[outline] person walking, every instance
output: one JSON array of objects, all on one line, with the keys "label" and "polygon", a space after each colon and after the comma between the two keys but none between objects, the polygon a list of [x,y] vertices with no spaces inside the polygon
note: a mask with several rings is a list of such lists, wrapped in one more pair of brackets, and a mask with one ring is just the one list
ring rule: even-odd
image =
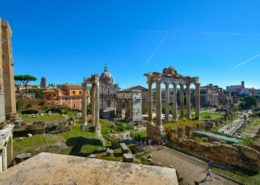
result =
[{"label": "person walking", "polygon": [[208,180],[212,181],[213,179],[212,178],[210,166],[208,164],[207,174],[205,180],[207,181]]}]

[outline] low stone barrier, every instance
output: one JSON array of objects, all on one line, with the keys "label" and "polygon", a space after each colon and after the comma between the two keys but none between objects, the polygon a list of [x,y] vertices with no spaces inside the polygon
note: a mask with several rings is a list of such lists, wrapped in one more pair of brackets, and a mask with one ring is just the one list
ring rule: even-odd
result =
[{"label": "low stone barrier", "polygon": [[179,140],[170,141],[171,145],[178,150],[195,156],[202,159],[213,161],[218,164],[222,165],[229,168],[237,167],[251,172],[258,173],[260,169],[260,152],[249,147],[241,145],[234,145],[224,144],[217,142],[211,143],[201,142],[196,140],[190,139],[177,139]]}]

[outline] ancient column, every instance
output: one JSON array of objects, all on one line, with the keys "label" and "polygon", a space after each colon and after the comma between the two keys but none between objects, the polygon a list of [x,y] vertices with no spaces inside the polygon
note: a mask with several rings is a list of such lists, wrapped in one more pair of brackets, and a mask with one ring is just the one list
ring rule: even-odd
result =
[{"label": "ancient column", "polygon": [[86,83],[82,83],[82,89],[83,93],[82,98],[82,126],[86,125],[87,124],[87,120],[86,118],[87,114],[87,110],[86,99],[87,98],[86,93]]},{"label": "ancient column", "polygon": [[153,115],[152,109],[153,111],[153,98],[152,87],[153,83],[149,78],[147,82],[148,84],[148,120],[151,125],[153,121],[153,117],[152,113]]},{"label": "ancient column", "polygon": [[2,44],[2,25],[1,27],[2,23],[1,18],[0,19],[0,123],[4,122],[6,119],[5,108],[5,104],[4,87],[3,77],[2,58],[2,46],[1,48]]},{"label": "ancient column", "polygon": [[196,83],[195,86],[195,118],[198,119],[200,118],[200,83]]},{"label": "ancient column", "polygon": [[3,171],[7,170],[8,166],[7,161],[7,149],[5,145],[2,149],[2,169]]},{"label": "ancient column", "polygon": [[91,93],[91,110],[92,114],[91,114],[93,127],[95,124],[95,115],[96,117],[95,112],[95,108],[96,110],[95,105],[95,87],[93,86],[95,86],[92,82]]},{"label": "ancient column", "polygon": [[11,134],[7,144],[7,163],[8,167],[12,165],[13,159],[13,135]]},{"label": "ancient column", "polygon": [[180,118],[183,119],[184,115],[184,85],[182,84],[180,84]]},{"label": "ancient column", "polygon": [[161,83],[158,79],[156,82],[156,97],[157,95],[156,102],[156,125],[158,126],[162,126],[162,122],[161,117],[162,111],[161,96]]},{"label": "ancient column", "polygon": [[173,86],[173,120],[178,120],[178,109],[177,94],[177,84],[174,83]]},{"label": "ancient column", "polygon": [[187,111],[186,118],[189,119],[191,118],[191,110],[190,106],[191,102],[190,93],[190,85],[188,82],[186,85],[186,109]]},{"label": "ancient column", "polygon": [[2,57],[3,75],[3,79],[5,98],[5,108],[6,114],[8,118],[15,119],[14,117],[11,117],[16,115],[16,99],[15,94],[14,75],[13,67],[12,46],[11,40],[12,36],[12,32],[10,27],[7,21],[3,22],[0,26],[2,27],[2,43],[0,43],[2,47]]},{"label": "ancient column", "polygon": [[166,94],[165,101],[165,121],[169,121],[169,84],[167,81],[165,84],[165,96]]},{"label": "ancient column", "polygon": [[99,93],[99,76],[96,74],[94,75],[95,79],[95,112],[94,110],[95,114],[95,120],[96,130],[100,130],[100,126],[99,115],[99,105],[100,101],[99,96],[100,98]]}]

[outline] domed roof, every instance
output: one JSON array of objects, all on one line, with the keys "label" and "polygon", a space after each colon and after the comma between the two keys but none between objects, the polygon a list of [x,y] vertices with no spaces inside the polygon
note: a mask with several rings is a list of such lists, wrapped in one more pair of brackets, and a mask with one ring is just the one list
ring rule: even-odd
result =
[{"label": "domed roof", "polygon": [[112,84],[113,83],[113,79],[112,75],[108,72],[108,68],[105,64],[104,71],[100,76],[100,82],[103,83],[108,84]]}]

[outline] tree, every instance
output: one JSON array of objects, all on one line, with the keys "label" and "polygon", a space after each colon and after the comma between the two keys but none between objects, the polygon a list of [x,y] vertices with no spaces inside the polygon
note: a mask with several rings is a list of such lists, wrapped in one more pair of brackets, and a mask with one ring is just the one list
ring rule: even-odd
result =
[{"label": "tree", "polygon": [[257,100],[258,102],[257,98],[258,100],[257,96],[246,96],[245,98],[244,96],[240,105],[240,107],[244,109],[248,109],[253,108],[257,106]]},{"label": "tree", "polygon": [[23,85],[26,89],[26,91],[29,83],[29,82],[34,81],[38,80],[37,79],[37,78],[31,75],[17,75],[14,77],[15,81],[15,86],[17,87],[17,91],[20,92],[21,85]]}]

